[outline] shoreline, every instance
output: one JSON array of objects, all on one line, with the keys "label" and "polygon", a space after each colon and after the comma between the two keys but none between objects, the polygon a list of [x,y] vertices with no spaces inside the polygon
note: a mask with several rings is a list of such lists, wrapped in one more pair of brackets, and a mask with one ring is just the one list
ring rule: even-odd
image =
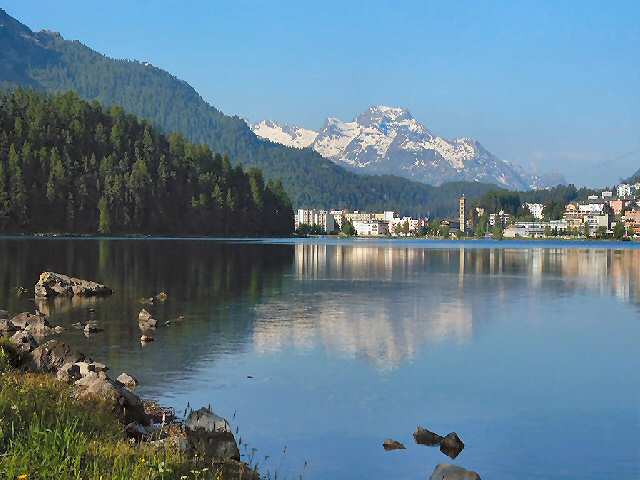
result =
[{"label": "shoreline", "polygon": [[[243,460],[229,422],[212,411],[211,407],[185,410],[184,419],[177,416],[174,409],[160,405],[156,400],[140,398],[135,392],[139,380],[126,372],[111,374],[108,366],[93,359],[57,338],[65,329],[49,324],[47,316],[38,311],[13,314],[0,308],[0,417],[8,423],[8,429],[0,427],[0,440],[4,446],[0,460],[0,475],[9,478],[49,478],[55,471],[59,478],[116,479],[129,480],[182,478],[189,479],[213,480],[217,478],[255,480],[261,478],[256,467]],[[35,297],[47,299],[59,296],[106,296],[112,293],[109,288],[97,283],[44,271],[35,287]],[[40,433],[43,429],[55,438],[65,437],[68,444],[77,444],[75,453],[53,444],[54,452],[42,452],[33,446],[41,441]],[[156,328],[137,320],[143,333]],[[23,445],[28,449],[26,453],[20,449]]]}]

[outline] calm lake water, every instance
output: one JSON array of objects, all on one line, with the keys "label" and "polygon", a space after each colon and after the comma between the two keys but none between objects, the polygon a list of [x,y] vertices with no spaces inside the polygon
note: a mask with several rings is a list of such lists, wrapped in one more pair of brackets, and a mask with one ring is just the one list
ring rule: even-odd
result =
[{"label": "calm lake water", "polygon": [[[627,244],[585,243],[292,240],[206,240],[0,239],[0,306],[15,312],[33,309],[33,300],[14,297],[15,286],[33,287],[41,270],[53,270],[104,282],[116,290],[110,299],[45,302],[38,307],[51,315],[51,322],[68,327],[62,338],[110,366],[115,376],[125,370],[141,379],[140,394],[183,410],[189,401],[194,408],[209,404],[239,428],[245,455],[282,479],[425,479],[437,463],[448,462],[476,470],[486,479],[640,479],[640,248]],[[170,300],[153,310],[159,321],[185,316],[183,323],[157,331],[156,342],[141,348],[137,323],[140,298],[167,291]],[[411,434],[418,424],[443,434],[456,430],[467,446],[453,462],[436,449],[413,444]],[[70,325],[87,318],[90,305],[105,331],[88,339]],[[384,452],[381,445],[385,438],[395,438],[408,446],[406,451]]]}]

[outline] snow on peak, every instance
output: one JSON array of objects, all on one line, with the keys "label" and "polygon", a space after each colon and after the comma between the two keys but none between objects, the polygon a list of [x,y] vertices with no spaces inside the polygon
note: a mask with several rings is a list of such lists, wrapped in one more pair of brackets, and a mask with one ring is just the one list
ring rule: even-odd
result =
[{"label": "snow on peak", "polygon": [[299,148],[310,146],[321,155],[337,163],[364,173],[399,175],[432,184],[440,184],[447,181],[464,180],[496,183],[509,188],[526,189],[532,185],[532,177],[520,168],[497,158],[476,141],[467,137],[460,137],[450,140],[433,134],[422,124],[415,119],[407,109],[376,104],[360,114],[350,123],[334,117],[328,117],[319,133],[299,127],[282,126],[274,122],[263,121],[251,127],[258,136],[278,143]]},{"label": "snow on peak", "polygon": [[317,136],[317,132],[310,130],[298,127],[286,125],[281,125],[276,122],[268,120],[264,120],[250,127],[256,135],[262,138],[291,147],[298,148],[305,148],[311,145]]}]

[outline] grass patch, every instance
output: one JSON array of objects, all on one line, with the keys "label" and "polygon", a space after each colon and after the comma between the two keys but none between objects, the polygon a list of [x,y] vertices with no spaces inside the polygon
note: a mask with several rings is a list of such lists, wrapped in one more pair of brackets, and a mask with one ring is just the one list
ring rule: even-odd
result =
[{"label": "grass patch", "polygon": [[170,449],[158,449],[142,444],[138,445],[130,443],[124,436],[122,426],[105,405],[98,401],[84,402],[74,399],[71,387],[54,379],[51,375],[23,373],[11,369],[19,359],[3,341],[0,346],[0,389],[0,478],[26,480],[99,480],[212,479],[219,480],[238,477],[212,465],[207,466]]}]

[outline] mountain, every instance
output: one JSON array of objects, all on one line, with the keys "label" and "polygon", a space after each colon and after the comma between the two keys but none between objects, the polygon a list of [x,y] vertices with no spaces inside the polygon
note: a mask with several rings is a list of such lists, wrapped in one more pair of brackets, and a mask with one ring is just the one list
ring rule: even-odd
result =
[{"label": "mountain", "polygon": [[[310,147],[324,157],[358,172],[372,174],[395,174],[429,184],[439,185],[448,181],[470,181],[490,183],[516,190],[542,188],[547,186],[544,178],[528,174],[520,167],[499,159],[475,140],[468,138],[458,138],[449,140],[434,134],[414,118],[407,109],[380,105],[371,107],[349,123],[335,118],[328,118],[319,132],[292,126],[280,125],[274,122],[263,121],[252,126],[253,131],[259,136],[281,144],[299,148]],[[549,178],[553,181],[558,179],[562,184],[562,178]]]},{"label": "mountain", "polygon": [[0,87],[24,86],[48,92],[74,91],[85,100],[95,100],[106,106],[119,105],[127,111],[147,120],[164,132],[179,132],[192,142],[209,146],[216,152],[228,154],[232,163],[259,167],[267,180],[281,179],[294,207],[347,208],[364,210],[393,209],[407,214],[438,215],[454,214],[456,207],[456,196],[463,193],[470,197],[479,196],[493,187],[480,183],[457,183],[436,188],[393,176],[356,175],[310,149],[293,148],[259,138],[240,117],[226,115],[204,101],[189,84],[147,62],[113,59],[96,52],[79,42],[65,40],[60,34],[48,31],[33,32],[0,8]]},{"label": "mountain", "polygon": [[640,182],[640,169],[639,169],[626,181],[627,183]]}]

